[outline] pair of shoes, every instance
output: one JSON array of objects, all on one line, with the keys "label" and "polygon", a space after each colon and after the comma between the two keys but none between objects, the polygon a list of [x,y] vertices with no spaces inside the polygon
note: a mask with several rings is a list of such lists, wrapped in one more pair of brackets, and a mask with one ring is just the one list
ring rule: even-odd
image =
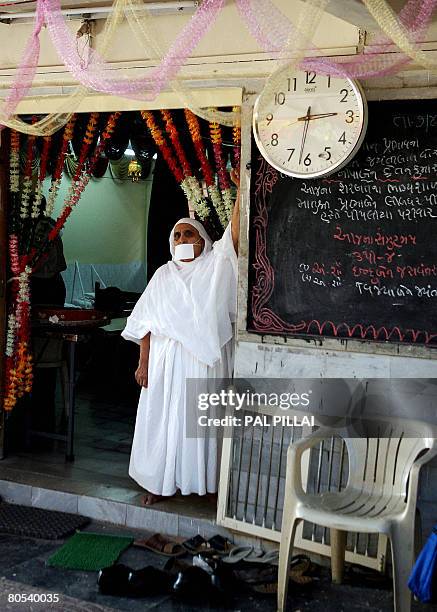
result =
[{"label": "pair of shoes", "polygon": [[207,540],[199,534],[181,543],[185,550],[191,554],[195,555],[200,553],[209,552],[216,554],[228,554],[233,547],[233,544],[225,537],[218,534]]},{"label": "pair of shoes", "polygon": [[99,571],[97,583],[102,594],[118,596],[141,597],[170,593],[172,589],[174,578],[166,572],[149,565],[139,570],[135,570],[123,564],[117,564],[102,569]]},{"label": "pair of shoes", "polygon": [[138,539],[133,542],[133,546],[147,549],[164,556],[171,557],[177,557],[186,554],[186,549],[180,544],[158,533],[157,533],[146,539]]},{"label": "pair of shoes", "polygon": [[178,598],[192,602],[201,603],[207,601],[216,603],[220,602],[224,603],[230,600],[235,589],[235,581],[232,572],[220,565],[209,569],[204,569],[204,566],[193,565],[179,572],[173,586],[173,592]]},{"label": "pair of shoes", "polygon": [[[306,555],[297,555],[291,559],[288,575],[290,582],[299,587],[308,587],[314,583],[316,579],[311,575],[306,574],[313,573],[316,567]],[[276,595],[278,586],[277,581],[277,568],[271,565],[270,567],[260,568],[257,576],[253,576],[252,589],[253,592],[261,595]],[[240,574],[239,578],[242,579]]]},{"label": "pair of shoes", "polygon": [[172,589],[174,595],[178,598],[194,602],[217,601],[225,602],[231,599],[232,593],[235,592],[236,581],[232,571],[229,567],[222,564],[221,559],[219,555],[213,556],[206,552],[193,557],[192,563],[181,559],[169,559],[164,568],[167,571],[171,572],[174,577],[174,583]]},{"label": "pair of shoes", "polygon": [[223,561],[228,564],[235,564],[243,561],[246,563],[278,565],[279,557],[279,550],[271,550],[266,552],[260,549],[256,549],[252,546],[248,545],[249,546],[237,546],[232,549],[227,556],[223,558]]}]

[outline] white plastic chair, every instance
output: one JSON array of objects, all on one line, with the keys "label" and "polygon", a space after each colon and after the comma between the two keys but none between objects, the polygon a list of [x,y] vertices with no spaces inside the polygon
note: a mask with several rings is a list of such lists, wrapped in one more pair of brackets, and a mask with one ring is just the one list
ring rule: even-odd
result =
[{"label": "white plastic chair", "polygon": [[392,553],[394,594],[394,608],[396,612],[409,612],[411,608],[411,594],[406,583],[414,561],[414,539],[416,504],[419,474],[421,467],[437,454],[437,445],[432,427],[422,423],[414,423],[414,438],[410,437],[412,422],[390,421],[388,437],[374,438],[347,438],[340,434],[347,446],[349,461],[349,473],[347,485],[343,491],[322,493],[318,495],[306,493],[302,487],[301,462],[303,453],[324,439],[339,435],[338,431],[328,428],[323,428],[291,445],[288,450],[287,467],[278,577],[278,611],[283,612],[286,605],[289,563],[293,550],[296,527],[303,520],[331,528],[331,567],[338,567],[344,564],[346,537],[348,531],[386,534],[390,540]]}]

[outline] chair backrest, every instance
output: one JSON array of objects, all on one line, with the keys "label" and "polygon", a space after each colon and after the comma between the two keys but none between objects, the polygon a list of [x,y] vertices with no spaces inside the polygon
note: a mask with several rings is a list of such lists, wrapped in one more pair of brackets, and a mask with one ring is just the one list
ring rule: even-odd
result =
[{"label": "chair backrest", "polygon": [[357,488],[376,494],[406,496],[407,492],[408,477],[413,463],[423,451],[433,448],[436,443],[429,426],[425,424],[420,424],[409,422],[399,422],[394,420],[393,423],[385,423],[381,430],[381,436],[376,432],[377,437],[345,438],[349,456],[349,484]]}]

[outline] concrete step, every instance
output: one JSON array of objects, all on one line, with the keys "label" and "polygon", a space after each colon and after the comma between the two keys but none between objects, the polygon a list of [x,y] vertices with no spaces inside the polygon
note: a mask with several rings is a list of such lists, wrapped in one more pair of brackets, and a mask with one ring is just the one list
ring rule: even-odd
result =
[{"label": "concrete step", "polygon": [[18,478],[17,470],[0,466],[0,498],[6,502],[78,514],[116,526],[188,538],[200,534],[207,539],[217,534],[225,536],[237,545],[248,544],[264,549],[277,548],[277,544],[232,531],[216,524],[215,507],[211,504],[210,512],[205,511],[204,504],[200,504],[198,513],[190,495],[188,504],[182,496],[172,502],[166,501],[150,507],[141,506],[140,496],[131,497],[132,490],[126,489],[126,500],[122,501],[121,488],[109,487],[102,489],[102,485],[96,486],[96,495],[80,493],[79,483],[65,480],[62,487],[56,478],[38,476],[38,486],[32,483],[31,475],[21,473]]}]

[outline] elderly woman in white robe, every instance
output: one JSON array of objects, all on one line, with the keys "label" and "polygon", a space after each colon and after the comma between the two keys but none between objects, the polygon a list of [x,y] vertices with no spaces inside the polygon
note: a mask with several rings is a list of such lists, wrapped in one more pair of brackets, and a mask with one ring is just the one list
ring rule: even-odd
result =
[{"label": "elderly woman in white robe", "polygon": [[[171,260],[156,271],[128,319],[122,337],[140,344],[140,359],[135,375],[137,381],[142,387],[139,402],[129,469],[129,475],[147,491],[143,502],[148,506],[179,491],[184,495],[195,493],[199,495],[214,494],[218,488],[218,463],[219,453],[217,436],[206,430],[201,437],[188,437],[185,430],[187,422],[198,408],[186,401],[186,379],[228,378],[232,376],[233,364],[233,325],[236,314],[237,260],[239,224],[238,195],[231,221],[221,239],[213,244],[201,223],[187,217],[177,222],[170,235]],[[235,173],[232,178],[236,184],[239,178]]]}]

